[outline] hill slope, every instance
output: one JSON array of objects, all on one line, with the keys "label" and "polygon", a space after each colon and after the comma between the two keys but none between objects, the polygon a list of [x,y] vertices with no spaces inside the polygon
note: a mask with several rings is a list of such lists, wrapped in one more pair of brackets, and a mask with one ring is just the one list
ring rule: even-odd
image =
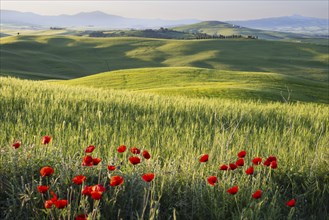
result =
[{"label": "hill slope", "polygon": [[137,38],[95,38],[60,36],[14,36],[1,38],[0,49],[1,55],[0,59],[1,65],[0,74],[35,79],[70,79],[107,71],[122,69],[153,67],[195,67],[224,70],[256,72],[271,72],[320,81],[328,81],[328,46],[308,44],[283,42],[239,39],[209,40],[168,40]]},{"label": "hill slope", "polygon": [[61,81],[61,83],[69,85],[82,85],[90,87],[139,91],[168,95],[177,95],[189,97],[199,97],[250,100],[277,101],[283,101],[288,98],[290,92],[290,101],[295,101],[318,102],[329,103],[327,92],[328,94],[327,84],[274,73],[250,72],[242,72],[226,71],[196,68],[180,68],[171,67],[167,68],[146,68],[123,70],[108,72],[66,81]]}]

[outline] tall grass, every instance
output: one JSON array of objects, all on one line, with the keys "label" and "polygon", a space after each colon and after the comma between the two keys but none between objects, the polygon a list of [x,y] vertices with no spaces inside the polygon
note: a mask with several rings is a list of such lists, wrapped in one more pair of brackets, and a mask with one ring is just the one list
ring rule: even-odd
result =
[{"label": "tall grass", "polygon": [[[69,87],[52,83],[27,81],[8,78],[0,78],[0,153],[1,219],[46,219],[51,218],[72,219],[77,213],[88,212],[94,219],[148,219],[232,219],[281,219],[287,216],[291,219],[325,219],[328,214],[329,194],[328,144],[329,140],[328,125],[328,105],[291,103],[262,103],[246,101],[187,99],[119,91],[110,91],[81,87]],[[41,195],[36,190],[36,186],[46,181],[40,177],[39,170],[44,165],[54,166],[55,175],[47,181],[61,198],[74,198],[66,209],[49,211],[44,209]],[[98,205],[85,198],[80,197],[80,189],[72,184],[72,177],[80,174],[86,174],[88,184],[104,183],[108,190]],[[127,161],[127,155],[118,155],[115,148],[121,144],[149,150],[152,156],[151,162],[139,164],[135,169]],[[243,172],[254,156],[266,157],[270,155],[277,155],[279,168],[274,170],[261,166],[257,168],[252,179]],[[122,187],[110,188],[106,166],[113,161],[122,161],[121,169],[117,172],[124,176],[125,182]],[[236,154],[244,148],[247,152],[245,167],[231,172],[218,171],[219,165],[236,161]],[[97,167],[81,167],[85,147],[91,144],[97,147],[93,154],[103,159]],[[140,175],[145,172],[153,172],[157,175],[153,183],[147,184],[141,180]],[[206,178],[211,175],[218,175],[219,183],[214,187],[207,185]],[[260,187],[264,193],[262,199],[254,201],[250,195]],[[53,139],[49,146],[40,145],[40,140],[43,135],[51,135]],[[234,197],[225,191],[233,185],[239,185],[240,190]],[[202,153],[209,153],[210,159],[206,164],[200,164],[198,160]],[[284,203],[292,198],[297,198],[296,208],[287,208]],[[22,146],[16,150],[10,145],[17,139],[22,141]]]}]

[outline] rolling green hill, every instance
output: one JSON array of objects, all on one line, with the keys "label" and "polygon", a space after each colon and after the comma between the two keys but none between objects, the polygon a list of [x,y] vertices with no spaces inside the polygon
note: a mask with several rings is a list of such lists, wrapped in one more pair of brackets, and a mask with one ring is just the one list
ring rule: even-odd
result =
[{"label": "rolling green hill", "polygon": [[319,81],[328,81],[328,46],[298,43],[240,39],[208,40],[167,40],[139,38],[96,38],[65,36],[24,36],[1,37],[1,74],[33,79],[70,79],[113,70],[152,67],[195,67],[222,70],[258,72],[269,72]]},{"label": "rolling green hill", "polygon": [[227,71],[208,69],[185,67],[169,67],[165,68],[143,68],[113,71],[65,81],[60,81],[60,83],[71,85],[82,85],[90,87],[112,89],[118,89],[147,92],[165,95],[177,95],[189,97],[201,97],[248,100],[249,99],[255,100],[257,99],[265,101],[283,101],[288,98],[290,92],[290,101],[295,101],[318,102],[329,103],[327,84],[310,80],[274,73],[254,72],[245,72]]},{"label": "rolling green hill", "polygon": [[188,25],[181,26],[173,28],[174,30],[179,31],[191,33],[204,33],[212,35],[216,34],[227,35],[238,35],[249,36],[247,35],[254,36],[258,36],[259,39],[274,40],[280,40],[303,41],[307,41],[312,38],[314,42],[328,45],[328,39],[318,38],[309,35],[292,33],[280,32],[263,30],[253,29],[218,21],[205,21],[199,23]]}]

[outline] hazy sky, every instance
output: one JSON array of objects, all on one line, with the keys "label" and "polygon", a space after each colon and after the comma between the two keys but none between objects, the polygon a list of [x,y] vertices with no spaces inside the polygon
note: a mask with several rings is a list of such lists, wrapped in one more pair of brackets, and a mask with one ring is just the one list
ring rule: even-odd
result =
[{"label": "hazy sky", "polygon": [[216,1],[189,1],[185,0],[177,1],[159,1],[155,0],[141,1],[134,0],[126,1],[85,1],[74,0],[72,1],[57,0],[47,1],[43,0],[35,1],[23,0],[19,1],[9,0],[0,0],[1,9],[15,10],[27,12],[33,12],[45,15],[74,14],[81,12],[86,12],[99,10],[111,14],[134,18],[152,18],[175,19],[195,18],[202,20],[236,20],[251,19],[267,17],[287,16],[295,14],[313,17],[328,18],[329,4],[327,0],[318,1],[306,0],[275,0],[277,1],[261,0],[252,1],[246,0],[236,0],[224,1],[220,0]]}]

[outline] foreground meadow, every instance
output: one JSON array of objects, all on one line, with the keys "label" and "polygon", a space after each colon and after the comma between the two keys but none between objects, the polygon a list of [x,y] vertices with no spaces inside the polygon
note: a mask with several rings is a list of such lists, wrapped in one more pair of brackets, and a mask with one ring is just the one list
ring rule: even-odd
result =
[{"label": "foreground meadow", "polygon": [[[1,77],[0,82],[0,214],[0,219],[75,219],[77,215],[88,215],[90,219],[282,219],[326,219],[328,215],[329,193],[328,158],[329,128],[328,105],[300,103],[265,103],[246,101],[189,99],[177,97],[169,97],[129,92],[65,86],[54,83],[28,81]],[[83,195],[83,188],[98,185],[99,198]],[[130,148],[135,146],[142,151],[146,150],[152,155],[150,159],[131,153]],[[45,201],[56,198],[68,201],[47,208]],[[90,166],[82,166],[87,155],[92,155],[96,162]],[[265,166],[265,160],[271,156],[275,156],[277,165]],[[73,179],[80,175],[85,175],[82,185],[77,185]],[[153,173],[155,178],[148,182],[141,176],[147,173]],[[138,157],[142,162],[133,166],[130,157]],[[260,156],[263,161],[256,166],[251,160]],[[37,186],[50,186],[43,195]],[[125,145],[128,149],[123,153],[118,152],[119,145]],[[121,176],[125,181],[111,182],[114,176]],[[50,166],[55,172],[46,173],[41,169]],[[95,146],[93,152],[88,154],[85,149],[91,145]],[[263,194],[257,199],[252,195],[260,189]],[[223,164],[230,166],[229,170],[220,170]],[[234,170],[230,164],[241,165]],[[204,153],[209,155],[207,162],[203,157]],[[46,135],[51,136],[47,142],[43,139]],[[246,150],[246,156],[237,155]],[[20,147],[12,146],[19,141]],[[109,165],[117,168],[112,171]],[[289,203],[294,198],[295,204]]]}]

